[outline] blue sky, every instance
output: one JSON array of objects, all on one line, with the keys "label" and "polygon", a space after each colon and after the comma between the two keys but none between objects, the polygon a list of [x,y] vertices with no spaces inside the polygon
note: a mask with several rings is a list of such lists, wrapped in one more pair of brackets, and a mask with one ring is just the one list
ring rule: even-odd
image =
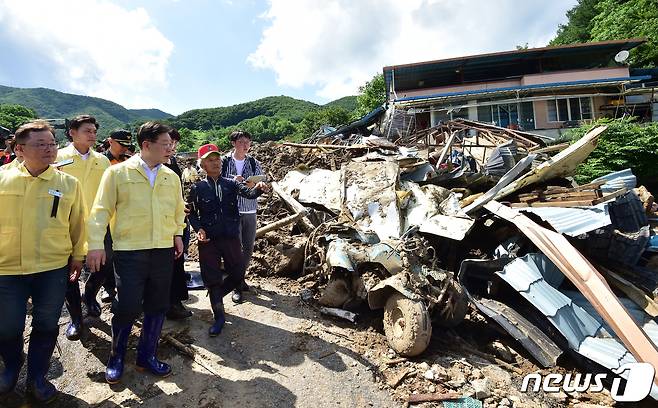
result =
[{"label": "blue sky", "polygon": [[46,87],[68,92],[106,98],[130,108],[157,108],[176,114],[190,109],[230,105],[273,95],[286,95],[322,104],[345,95],[356,94],[358,87],[387,65],[514,49],[516,45],[528,43],[531,47],[545,46],[555,34],[558,24],[566,21],[565,12],[576,4],[576,0],[557,0],[550,2],[535,0],[329,0],[59,0],[0,0],[0,85],[23,87]]}]

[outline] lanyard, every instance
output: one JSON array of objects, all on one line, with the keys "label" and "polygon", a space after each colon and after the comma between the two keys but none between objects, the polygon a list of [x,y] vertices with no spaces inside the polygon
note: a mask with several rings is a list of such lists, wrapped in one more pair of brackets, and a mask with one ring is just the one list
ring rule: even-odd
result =
[{"label": "lanyard", "polygon": [[209,178],[208,176],[207,181],[210,185],[212,185],[214,191],[217,198],[221,200],[221,191],[219,185],[219,178],[216,183],[210,176]]}]

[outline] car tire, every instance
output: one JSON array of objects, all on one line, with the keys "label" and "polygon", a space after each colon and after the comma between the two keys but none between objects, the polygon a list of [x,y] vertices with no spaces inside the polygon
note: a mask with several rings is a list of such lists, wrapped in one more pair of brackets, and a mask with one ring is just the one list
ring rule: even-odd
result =
[{"label": "car tire", "polygon": [[387,300],[384,312],[384,330],[389,344],[394,351],[403,356],[415,356],[421,354],[427,347],[431,337],[432,329],[431,320],[427,308],[423,302],[411,300],[398,293],[394,293]]}]

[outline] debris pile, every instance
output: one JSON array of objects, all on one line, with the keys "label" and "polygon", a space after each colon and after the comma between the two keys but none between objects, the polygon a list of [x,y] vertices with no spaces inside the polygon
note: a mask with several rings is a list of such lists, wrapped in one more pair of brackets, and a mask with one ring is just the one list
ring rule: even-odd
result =
[{"label": "debris pile", "polygon": [[[303,287],[305,300],[314,300],[330,314],[354,321],[364,309],[383,309],[382,323],[396,369],[386,369],[387,385],[394,389],[416,380],[428,382],[422,390],[406,390],[410,403],[454,398],[466,394],[494,406],[509,406],[514,402],[495,394],[490,375],[482,375],[482,368],[453,361],[420,368],[406,359],[423,353],[432,340],[432,329],[455,335],[476,321],[505,334],[531,359],[533,368],[559,370],[562,359],[576,362],[584,373],[602,372],[627,379],[629,371],[621,371],[626,363],[647,362],[658,368],[658,326],[654,320],[658,313],[658,214],[653,195],[637,183],[630,169],[579,186],[569,178],[595,147],[606,126],[598,126],[574,143],[548,146],[542,136],[465,120],[456,120],[416,132],[405,119],[378,112],[383,124],[377,128],[369,121],[319,133],[302,143],[255,145],[253,153],[269,173],[274,192],[263,200],[259,217],[259,234],[250,273],[293,277]],[[466,342],[460,347],[444,347],[444,357],[468,350],[493,357],[487,361],[516,370],[521,357],[515,350],[504,352],[493,347],[487,354]],[[658,399],[657,372],[649,396]]]}]

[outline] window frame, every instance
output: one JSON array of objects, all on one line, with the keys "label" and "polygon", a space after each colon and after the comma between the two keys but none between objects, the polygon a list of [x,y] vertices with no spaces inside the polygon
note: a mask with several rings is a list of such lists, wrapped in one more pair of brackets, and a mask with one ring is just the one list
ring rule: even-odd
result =
[{"label": "window frame", "polygon": [[[576,96],[568,98],[556,98],[547,100],[546,118],[548,123],[561,123],[569,121],[578,121],[591,120],[594,118],[593,101],[591,96],[584,97],[580,96]],[[565,100],[567,104],[566,109],[568,118],[561,118],[560,111],[558,104],[560,100]],[[572,119],[572,115],[571,105],[572,101],[577,101],[578,105],[578,112],[580,115],[580,119]],[[583,111],[582,100],[585,99],[589,101],[589,109],[587,113],[590,118],[583,118]],[[552,102],[555,112],[556,120],[551,120],[549,106]]]}]

